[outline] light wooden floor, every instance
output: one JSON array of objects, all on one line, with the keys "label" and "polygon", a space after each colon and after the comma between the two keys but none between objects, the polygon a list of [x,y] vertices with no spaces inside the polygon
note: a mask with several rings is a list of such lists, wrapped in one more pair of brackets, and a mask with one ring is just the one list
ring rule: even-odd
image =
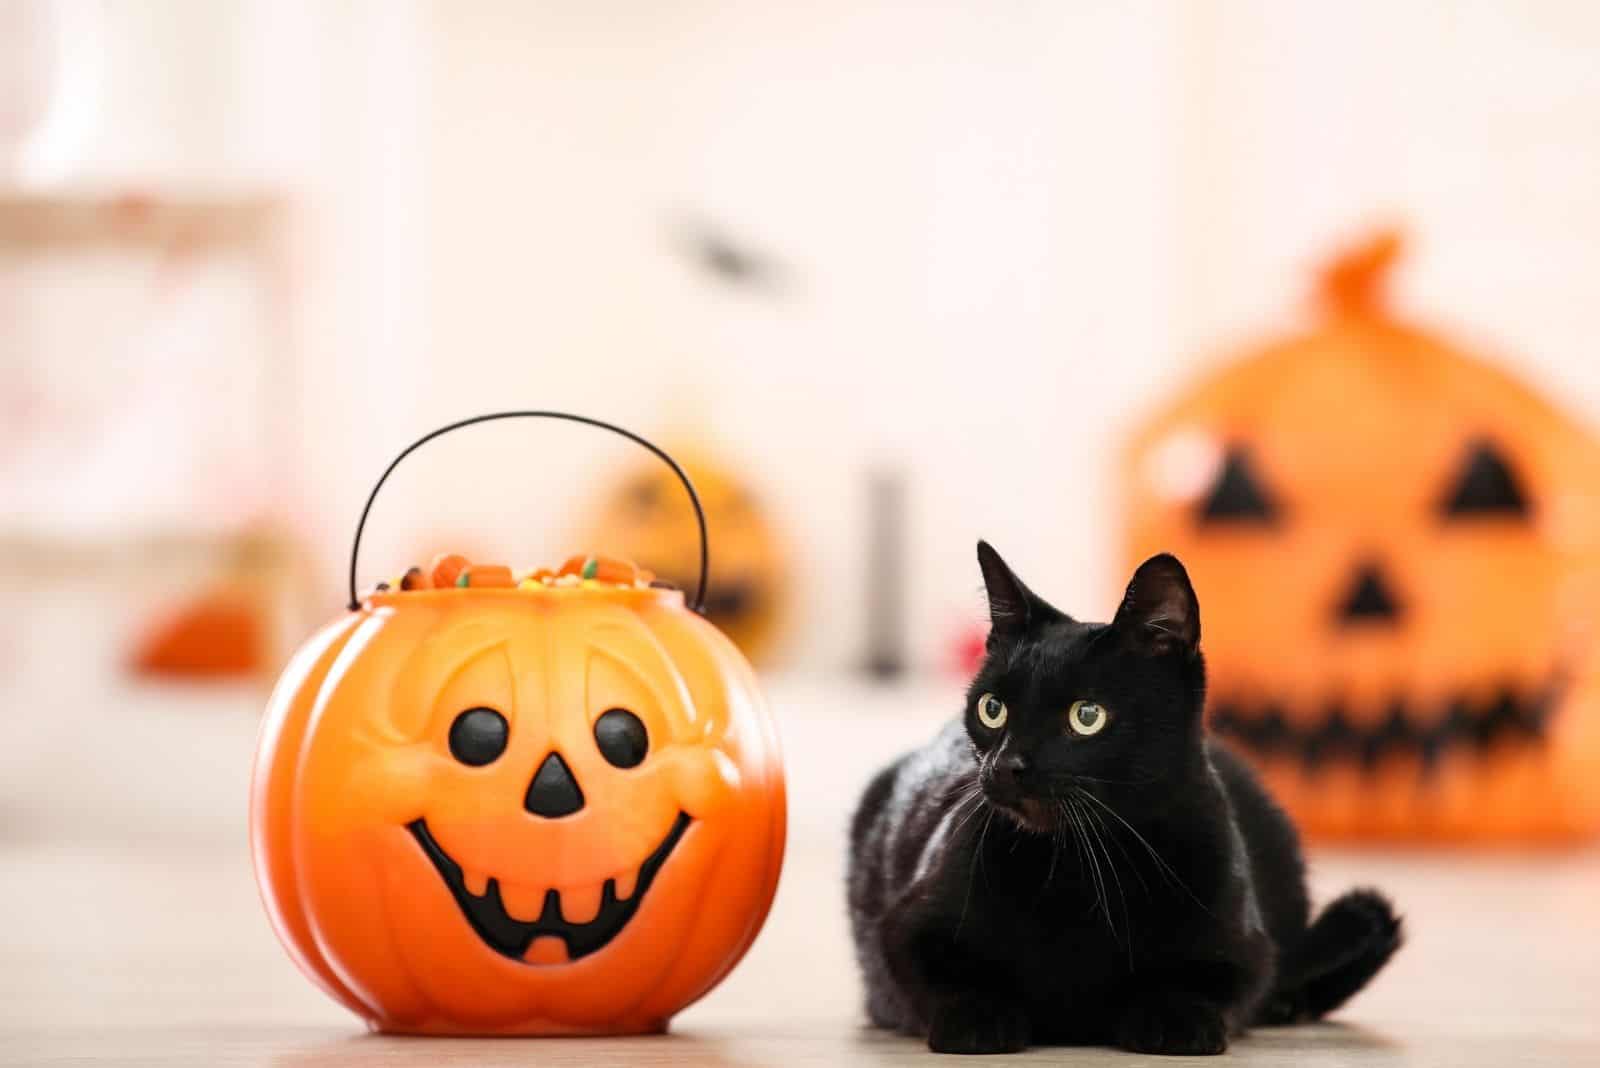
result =
[{"label": "light wooden floor", "polygon": [[[682,1015],[668,1037],[599,1041],[418,1040],[372,1037],[300,977],[272,938],[256,897],[244,841],[244,777],[254,730],[245,702],[182,698],[107,716],[88,747],[33,740],[56,765],[51,773],[0,780],[0,1063],[37,1065],[102,1060],[158,1065],[249,1065],[396,1064],[637,1065],[899,1064],[932,1059],[920,1044],[863,1029],[842,904],[842,821],[858,782],[879,759],[926,731],[948,694],[863,692],[842,716],[837,686],[790,683],[772,690],[783,716],[796,817],[788,862],[773,916],[747,960],[720,989]],[[1259,1033],[1235,1045],[1232,1060],[1291,1065],[1600,1066],[1600,851],[1494,856],[1319,853],[1313,879],[1322,895],[1355,882],[1389,889],[1406,913],[1412,941],[1383,976],[1332,1024]],[[1062,1064],[1160,1062],[1104,1050],[1042,1050],[1019,1061]],[[909,717],[888,711],[912,701],[933,711]],[[852,737],[848,754],[829,743]]]}]

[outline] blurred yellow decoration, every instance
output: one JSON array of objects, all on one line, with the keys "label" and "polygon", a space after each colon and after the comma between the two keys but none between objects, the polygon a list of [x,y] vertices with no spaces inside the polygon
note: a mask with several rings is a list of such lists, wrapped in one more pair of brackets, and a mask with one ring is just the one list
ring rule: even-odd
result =
[{"label": "blurred yellow decoration", "polygon": [[[756,664],[770,659],[791,610],[789,558],[783,542],[757,496],[738,474],[700,449],[679,445],[670,447],[692,478],[705,510],[712,552],[705,615]],[[577,542],[633,561],[676,587],[688,589],[698,544],[697,526],[671,472],[652,462],[631,469],[595,504],[592,520]]]},{"label": "blurred yellow decoration", "polygon": [[1277,794],[1314,837],[1413,840],[1560,839],[1600,829],[1600,722],[1594,638],[1597,548],[1600,544],[1600,448],[1585,430],[1518,381],[1437,334],[1400,322],[1385,309],[1384,280],[1401,247],[1395,234],[1383,234],[1337,258],[1323,274],[1318,320],[1308,332],[1251,347],[1183,392],[1135,435],[1121,471],[1126,501],[1125,566],[1161,549],[1176,552],[1190,569],[1202,602],[1212,724],[1257,760]]}]

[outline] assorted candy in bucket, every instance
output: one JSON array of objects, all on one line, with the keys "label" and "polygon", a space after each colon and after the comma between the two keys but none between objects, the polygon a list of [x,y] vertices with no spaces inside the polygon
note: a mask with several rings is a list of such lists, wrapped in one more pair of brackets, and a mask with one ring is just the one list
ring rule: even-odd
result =
[{"label": "assorted candy in bucket", "polygon": [[570,557],[555,571],[543,568],[518,572],[505,565],[476,563],[459,554],[440,554],[426,567],[411,567],[404,574],[377,585],[371,592],[377,593],[468,588],[477,589],[494,588],[526,590],[583,587],[650,588],[655,585],[654,575],[629,561],[602,556],[578,555]]}]

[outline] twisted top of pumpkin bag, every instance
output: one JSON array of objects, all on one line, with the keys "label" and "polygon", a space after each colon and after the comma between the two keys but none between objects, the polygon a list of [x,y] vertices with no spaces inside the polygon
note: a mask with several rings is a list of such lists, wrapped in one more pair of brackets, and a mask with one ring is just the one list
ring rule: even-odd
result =
[{"label": "twisted top of pumpkin bag", "polygon": [[499,588],[530,591],[563,588],[645,589],[662,587],[653,574],[626,560],[594,555],[572,555],[556,570],[541,568],[517,573],[505,564],[474,563],[462,554],[439,554],[426,568],[412,566],[402,575],[377,585],[369,593],[389,593],[434,590]]},{"label": "twisted top of pumpkin bag", "polygon": [[1317,291],[1317,303],[1324,313],[1339,317],[1383,318],[1387,311],[1387,282],[1404,249],[1403,235],[1396,229],[1383,229],[1340,251],[1322,270]]}]

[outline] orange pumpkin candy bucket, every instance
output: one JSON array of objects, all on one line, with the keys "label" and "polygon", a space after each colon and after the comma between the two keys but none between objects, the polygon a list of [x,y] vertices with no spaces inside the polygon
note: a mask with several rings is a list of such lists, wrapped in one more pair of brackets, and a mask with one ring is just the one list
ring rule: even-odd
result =
[{"label": "orange pumpkin candy bucket", "polygon": [[[774,731],[749,666],[731,642],[700,615],[709,556],[698,496],[673,459],[632,432],[579,415],[531,411],[483,415],[433,431],[402,451],[378,481],[358,523],[349,567],[350,612],[322,629],[294,656],[272,694],[257,750],[251,801],[252,846],[258,883],[273,927],[302,972],[378,1031],[406,1033],[552,1035],[654,1032],[728,973],[754,940],[775,894],[784,845],[786,792]],[[576,558],[560,571],[517,578],[506,569],[447,557],[361,599],[355,592],[360,538],[377,492],[405,456],[442,433],[481,422],[520,417],[561,419],[618,433],[656,454],[679,476],[701,523],[700,580],[693,601],[619,562]]]}]

